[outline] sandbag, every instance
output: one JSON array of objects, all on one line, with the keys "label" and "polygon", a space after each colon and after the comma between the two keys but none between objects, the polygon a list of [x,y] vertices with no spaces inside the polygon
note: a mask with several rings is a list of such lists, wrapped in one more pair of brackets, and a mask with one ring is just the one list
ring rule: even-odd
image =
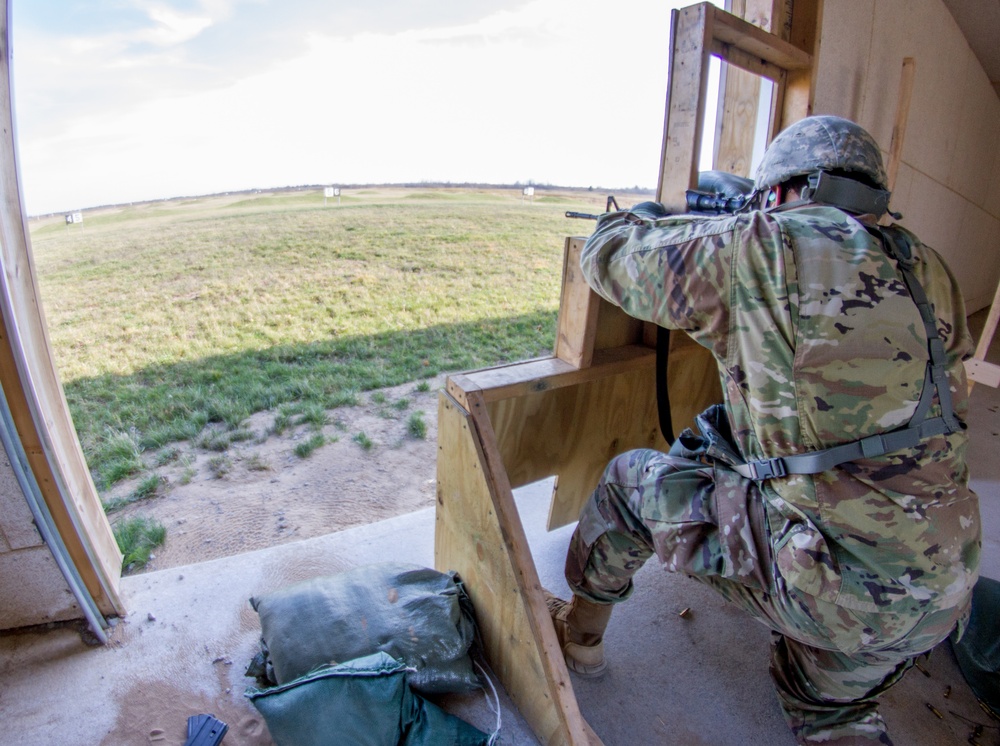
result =
[{"label": "sandbag", "polygon": [[319,667],[357,659],[381,651],[413,668],[408,681],[417,692],[428,694],[472,691],[480,686],[469,653],[475,629],[471,604],[455,574],[401,563],[383,563],[359,567],[340,574],[316,578],[249,600],[260,618],[264,664],[256,669],[274,670],[266,681],[282,685],[306,675]]},{"label": "sandbag", "polygon": [[283,685],[264,690],[250,689],[245,694],[264,718],[271,736],[277,746],[471,746],[487,746],[490,736],[411,692],[406,682],[406,665],[381,652],[360,659],[320,669]]}]

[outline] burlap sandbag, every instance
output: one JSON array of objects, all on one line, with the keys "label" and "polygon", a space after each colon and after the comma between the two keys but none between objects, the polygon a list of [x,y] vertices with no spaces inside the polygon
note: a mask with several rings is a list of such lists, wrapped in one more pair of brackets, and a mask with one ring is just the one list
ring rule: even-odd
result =
[{"label": "burlap sandbag", "polygon": [[272,683],[282,685],[307,674],[321,666],[342,663],[382,651],[413,669],[408,678],[414,690],[427,694],[469,691],[480,686],[468,654],[475,635],[471,604],[454,573],[444,573],[414,565],[384,563],[359,567],[341,574],[315,578],[278,591],[249,599],[260,618],[264,655],[273,675],[266,678]]}]

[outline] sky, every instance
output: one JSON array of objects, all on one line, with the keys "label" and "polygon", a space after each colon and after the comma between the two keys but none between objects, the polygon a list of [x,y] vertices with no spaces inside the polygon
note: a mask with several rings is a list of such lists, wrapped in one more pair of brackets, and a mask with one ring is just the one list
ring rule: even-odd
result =
[{"label": "sky", "polygon": [[13,0],[11,15],[15,115],[23,190],[28,214],[37,215],[109,204],[285,186],[425,182],[528,183],[613,189],[655,187],[661,147],[671,7],[691,4],[689,0],[320,0]]}]

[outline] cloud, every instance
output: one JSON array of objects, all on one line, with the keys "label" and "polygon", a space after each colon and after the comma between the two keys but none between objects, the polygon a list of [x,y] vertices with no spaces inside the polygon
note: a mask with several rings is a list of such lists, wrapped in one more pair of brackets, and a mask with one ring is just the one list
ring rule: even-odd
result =
[{"label": "cloud", "polygon": [[[132,4],[132,28],[63,35],[62,41],[96,40],[93,65],[80,71],[101,81],[83,89],[42,76],[44,55],[69,55],[65,44],[28,47],[32,69],[24,76],[41,86],[35,91],[18,77],[19,129],[26,198],[33,213],[116,202],[283,185],[427,180],[555,183],[613,187],[654,186],[657,173],[665,91],[669,8],[662,0],[625,0],[612,9],[605,4],[551,0],[512,3],[491,12],[481,10],[487,3],[402,2],[328,4],[289,0],[287,14],[264,0]],[[274,35],[283,38],[281,55],[262,43]],[[263,14],[272,24],[250,23],[254,14]]]},{"label": "cloud", "polygon": [[394,33],[409,28],[461,22],[489,13],[494,4],[479,0],[371,0],[362,3],[349,0],[95,0],[86,3],[61,0],[23,0],[12,15],[18,91],[25,91],[24,124],[34,129],[50,131],[68,117],[86,115],[124,99],[137,103],[164,96],[220,88],[248,75],[263,71],[299,54],[308,34],[322,33],[343,38],[369,32]]}]

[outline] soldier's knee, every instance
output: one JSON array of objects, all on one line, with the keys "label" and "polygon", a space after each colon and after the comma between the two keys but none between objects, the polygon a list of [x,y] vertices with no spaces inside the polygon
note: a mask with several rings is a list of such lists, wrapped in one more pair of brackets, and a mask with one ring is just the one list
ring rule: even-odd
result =
[{"label": "soldier's knee", "polygon": [[607,465],[601,479],[601,484],[630,485],[636,485],[648,470],[649,466],[653,461],[665,458],[663,453],[650,449],[634,449],[615,456]]}]

